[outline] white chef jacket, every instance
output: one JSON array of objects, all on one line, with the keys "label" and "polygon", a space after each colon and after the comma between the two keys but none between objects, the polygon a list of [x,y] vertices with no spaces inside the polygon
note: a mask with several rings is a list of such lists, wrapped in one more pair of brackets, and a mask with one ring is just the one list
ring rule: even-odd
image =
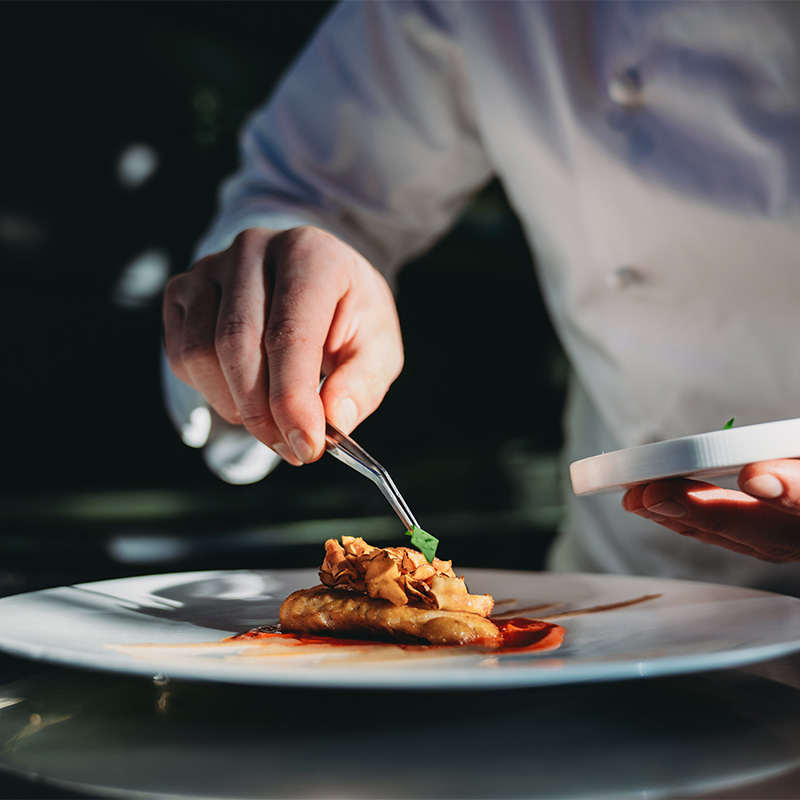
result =
[{"label": "white chef jacket", "polygon": [[[346,2],[336,7],[265,107],[253,115],[242,135],[242,168],[223,186],[219,213],[197,255],[225,249],[237,232],[252,226],[284,228],[307,223],[322,225],[354,246],[391,280],[402,263],[443,235],[473,192],[498,176],[530,242],[548,308],[575,373],[568,406],[565,463],[596,453],[719,428],[732,415],[740,425],[800,416],[800,4],[788,2],[418,2]],[[568,492],[568,519],[553,556],[552,568],[681,577],[800,591],[800,565],[771,565],[687,539],[621,510],[619,494],[577,499]],[[205,413],[199,396],[168,377],[174,418],[197,444],[209,436],[207,461],[225,478],[236,483],[259,479],[275,464],[270,450]]]}]

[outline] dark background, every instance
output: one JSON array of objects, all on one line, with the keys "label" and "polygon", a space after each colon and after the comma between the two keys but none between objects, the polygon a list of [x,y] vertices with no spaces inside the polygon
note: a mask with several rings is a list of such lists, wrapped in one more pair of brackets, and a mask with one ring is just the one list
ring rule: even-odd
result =
[{"label": "dark background", "polygon": [[[291,0],[254,2],[7,2],[0,4],[2,127],[0,202],[0,267],[3,276],[4,476],[0,490],[0,593],[97,578],[208,567],[316,565],[325,538],[351,532],[376,542],[399,543],[402,531],[375,486],[330,458],[297,470],[283,465],[260,485],[230,487],[209,474],[199,453],[183,445],[164,414],[159,385],[160,280],[133,294],[129,281],[149,258],[150,270],[172,274],[187,269],[194,244],[213,214],[218,183],[236,167],[236,133],[249,111],[261,103],[332,4]],[[533,263],[500,187],[493,184],[474,199],[453,232],[401,274],[398,298],[407,351],[407,367],[379,411],[359,427],[356,436],[389,470],[423,526],[442,538],[441,556],[469,564],[538,568],[561,510],[554,455],[561,441],[560,424],[565,365],[537,289]],[[132,148],[141,148],[157,162],[151,176],[139,186],[124,185],[119,165]]]}]

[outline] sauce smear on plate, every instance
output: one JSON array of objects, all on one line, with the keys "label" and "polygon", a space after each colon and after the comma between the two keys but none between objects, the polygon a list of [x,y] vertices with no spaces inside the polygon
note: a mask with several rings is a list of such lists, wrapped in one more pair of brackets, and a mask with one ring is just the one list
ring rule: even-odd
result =
[{"label": "sauce smear on plate", "polygon": [[[502,637],[501,647],[483,648],[492,652],[527,652],[555,649],[561,645],[566,630],[557,624],[539,620],[516,617],[510,619],[500,620],[496,623]],[[277,626],[265,626],[256,628],[224,640],[230,642],[280,638],[287,644],[299,646],[310,645],[335,647],[362,646],[366,644],[378,647],[382,645],[409,650],[459,649],[459,645],[401,644],[394,642],[385,642],[309,634],[281,633]]]}]

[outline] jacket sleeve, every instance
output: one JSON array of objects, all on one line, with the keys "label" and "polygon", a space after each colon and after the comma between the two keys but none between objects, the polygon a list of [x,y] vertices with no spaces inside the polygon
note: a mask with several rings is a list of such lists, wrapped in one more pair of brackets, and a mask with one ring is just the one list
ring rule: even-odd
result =
[{"label": "jacket sleeve", "polygon": [[[458,4],[387,0],[363,2],[347,0],[334,8],[266,105],[251,116],[241,135],[240,169],[221,187],[218,214],[196,249],[196,258],[226,249],[240,231],[253,227],[285,229],[309,223],[331,231],[359,251],[392,282],[397,269],[406,259],[427,248],[450,227],[471,195],[491,178],[491,171],[475,124],[472,100],[457,36]],[[181,384],[166,368],[165,389],[169,411],[185,442],[202,447],[209,467],[224,479],[238,484],[259,480],[279,462],[276,456],[242,429],[230,426],[213,413],[199,394]]]},{"label": "jacket sleeve", "polygon": [[199,256],[224,249],[239,231],[259,225],[283,229],[299,224],[317,224],[341,236],[388,276],[413,254],[427,247],[450,226],[471,194],[489,180],[491,171],[475,124],[472,101],[457,37],[458,4],[385,0],[371,2],[345,1],[334,9],[279,86],[269,103],[250,118],[241,139],[241,167],[222,189],[218,216],[199,248]]}]

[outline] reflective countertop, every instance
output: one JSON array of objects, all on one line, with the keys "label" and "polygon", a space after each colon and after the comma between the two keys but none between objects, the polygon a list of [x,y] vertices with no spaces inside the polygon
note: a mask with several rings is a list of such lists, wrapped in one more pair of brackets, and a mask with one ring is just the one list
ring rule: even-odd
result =
[{"label": "reflective countertop", "polygon": [[800,799],[800,656],[795,655],[746,667],[674,677],[489,691],[355,691],[253,687],[126,676],[45,666],[8,656],[0,657],[0,796],[6,798],[142,797],[165,798],[696,798]]}]

